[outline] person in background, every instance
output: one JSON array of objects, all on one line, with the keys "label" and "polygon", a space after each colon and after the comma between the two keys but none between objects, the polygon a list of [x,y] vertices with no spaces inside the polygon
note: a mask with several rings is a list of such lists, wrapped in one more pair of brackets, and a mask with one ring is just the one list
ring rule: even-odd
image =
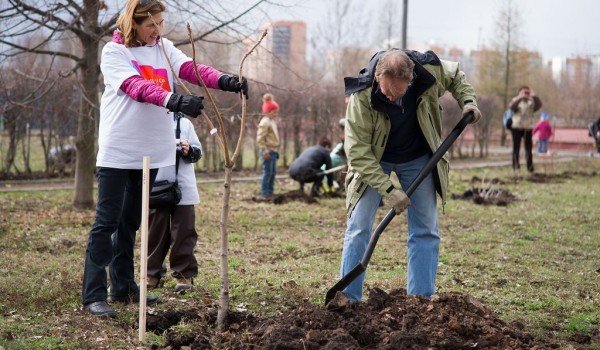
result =
[{"label": "person in background", "polygon": [[280,142],[277,125],[277,120],[280,108],[278,104],[274,99],[272,93],[266,93],[263,97],[262,111],[264,115],[259,123],[257,133],[256,141],[260,150],[263,163],[262,168],[261,197],[271,197],[274,193],[274,186],[277,169],[277,161],[279,157],[278,149]]},{"label": "person in background", "polygon": [[548,154],[548,142],[553,133],[553,129],[551,124],[548,120],[548,114],[545,112],[541,112],[540,119],[532,131],[532,135],[538,133],[538,151],[537,149],[538,154]]},{"label": "person in background", "polygon": [[532,130],[535,124],[534,112],[538,111],[542,105],[540,98],[535,95],[532,89],[524,85],[519,88],[518,95],[511,100],[510,104],[510,108],[513,112],[512,118],[511,133],[513,141],[512,164],[513,170],[520,170],[520,163],[519,159],[521,140],[524,140],[525,153],[527,168],[530,173],[534,171],[532,152]]},{"label": "person in background", "polygon": [[346,118],[341,118],[338,123],[342,134],[341,141],[335,145],[330,154],[332,162],[332,167],[336,167],[347,163],[347,160],[344,148],[344,139],[343,135],[345,128],[346,122]]},{"label": "person in background", "polygon": [[588,124],[588,130],[589,136],[593,138],[595,142],[597,150],[597,151],[600,155],[600,117],[594,121]]},{"label": "person in background", "polygon": [[[331,168],[336,168],[343,165],[347,165],[347,159],[344,148],[344,131],[346,122],[346,118],[341,118],[338,122],[341,131],[340,142],[336,144],[334,148],[330,151],[331,164]],[[333,191],[334,190],[343,189],[342,185],[344,184],[346,172],[346,169],[334,172],[333,189],[324,186],[324,189]],[[325,164],[321,168],[322,171],[326,171]]]},{"label": "person in background", "polygon": [[[440,243],[436,190],[441,196],[443,206],[447,197],[449,182],[448,174],[449,168],[447,159],[442,158],[409,199],[403,189],[408,188],[442,142],[442,115],[439,98],[448,90],[462,109],[462,114],[473,113],[473,124],[482,117],[476,104],[475,92],[456,62],[441,60],[431,51],[424,53],[407,50],[392,49],[376,53],[357,78],[345,78],[346,95],[351,95],[346,115],[345,146],[349,167],[346,182],[347,227],[345,232],[340,273],[342,278],[360,262],[366,250],[381,199],[399,215],[407,209],[408,236],[407,292],[412,295],[420,295],[428,298],[434,294]],[[350,300],[361,301],[366,273],[361,273],[344,291]],[[390,179],[391,172],[396,172],[401,188],[395,186]]]},{"label": "person in background", "polygon": [[[310,194],[311,197],[320,197],[319,192],[322,184],[322,180],[324,176],[322,166],[327,170],[332,169],[332,161],[330,156],[331,146],[331,142],[327,137],[322,137],[319,141],[317,145],[311,146],[301,153],[299,157],[294,160],[290,166],[288,171],[291,178],[299,182],[301,191],[304,191],[304,187],[305,183],[313,183]],[[334,174],[327,174],[328,184],[328,188],[332,189]]]},{"label": "person in background", "polygon": [[[200,202],[194,168],[194,164],[202,157],[202,147],[192,123],[182,115],[177,113],[174,122],[176,128],[178,120],[180,124],[180,144],[177,150],[177,156],[179,160],[176,165],[159,169],[157,174],[156,181],[165,180],[178,183],[182,196],[180,202],[174,206],[151,209],[149,219],[147,279],[148,288],[155,288],[159,287],[163,270],[163,264],[170,248],[169,263],[172,275],[176,280],[175,292],[184,292],[192,289],[193,279],[198,275],[198,264],[194,251],[198,236],[195,227],[195,210],[194,206]],[[175,171],[177,165],[179,170]]]},{"label": "person in background", "polygon": [[[174,71],[180,78],[194,84],[199,84],[195,74],[193,60],[175,47],[171,41],[165,39],[161,43],[160,34],[164,25],[163,13],[166,7],[160,0],[146,1],[128,0],[117,21],[117,29],[102,51],[100,69],[103,74],[105,87],[100,104],[100,114],[97,163],[98,198],[94,222],[89,233],[85,257],[82,291],[82,302],[85,310],[92,315],[100,317],[116,317],[116,313],[107,302],[139,303],[140,292],[134,278],[134,248],[136,233],[141,223],[143,170],[143,156],[149,156],[151,164],[149,183],[153,185],[158,169],[175,165],[175,148],[173,132],[173,113],[180,112],[196,118],[203,108],[202,96],[183,96],[174,92],[174,77],[163,52],[169,57]],[[208,66],[197,64],[200,75],[209,88],[247,94],[247,83]],[[147,305],[159,303],[159,297],[147,296]],[[106,266],[109,270],[110,286],[110,297],[108,292]]]}]

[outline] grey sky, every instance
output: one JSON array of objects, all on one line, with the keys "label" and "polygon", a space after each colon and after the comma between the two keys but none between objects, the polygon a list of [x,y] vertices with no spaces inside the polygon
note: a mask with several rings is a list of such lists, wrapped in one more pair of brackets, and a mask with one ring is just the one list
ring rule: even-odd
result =
[{"label": "grey sky", "polygon": [[[521,45],[542,53],[546,60],[556,56],[591,55],[600,55],[600,22],[598,18],[600,11],[600,0],[516,0],[512,3],[520,12],[523,21],[520,40]],[[427,44],[433,42],[442,45],[454,46],[469,51],[490,43],[496,31],[496,23],[503,0],[409,0],[408,41],[414,49],[421,49]],[[273,20],[301,20],[306,21],[309,39],[315,35],[317,26],[328,18],[326,10],[329,0],[282,0],[285,4],[297,6],[286,8],[268,8],[268,16]],[[357,0],[361,8],[360,12],[374,20],[381,14],[381,9],[388,0]],[[400,37],[402,0],[396,0],[399,9],[397,30]]]}]

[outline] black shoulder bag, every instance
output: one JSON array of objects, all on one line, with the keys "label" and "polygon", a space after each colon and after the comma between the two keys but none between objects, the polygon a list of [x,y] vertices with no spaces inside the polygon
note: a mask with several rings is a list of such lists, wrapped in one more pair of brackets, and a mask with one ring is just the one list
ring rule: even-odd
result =
[{"label": "black shoulder bag", "polygon": [[[152,209],[168,207],[177,205],[180,201],[182,196],[181,189],[179,188],[177,179],[180,155],[177,151],[176,158],[176,177],[174,183],[167,180],[162,180],[154,183],[150,194],[149,203],[149,207]],[[176,129],[176,139],[180,140],[180,115],[176,115],[177,120]]]}]

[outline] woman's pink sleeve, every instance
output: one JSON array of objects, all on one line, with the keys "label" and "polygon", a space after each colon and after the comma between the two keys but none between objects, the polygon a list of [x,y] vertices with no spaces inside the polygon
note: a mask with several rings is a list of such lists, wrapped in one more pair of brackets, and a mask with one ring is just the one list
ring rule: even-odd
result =
[{"label": "woman's pink sleeve", "polygon": [[165,98],[168,94],[168,92],[154,83],[139,76],[133,76],[126,79],[122,84],[120,88],[123,91],[129,96],[136,101],[150,103],[159,106],[163,106]]},{"label": "woman's pink sleeve", "polygon": [[[200,64],[197,64],[198,71],[202,79],[207,87],[214,89],[219,89],[218,83],[218,79],[222,76],[223,73],[212,67]],[[194,66],[193,61],[187,61],[181,65],[179,73],[180,78],[196,85],[201,85],[198,81],[194,70]]]}]

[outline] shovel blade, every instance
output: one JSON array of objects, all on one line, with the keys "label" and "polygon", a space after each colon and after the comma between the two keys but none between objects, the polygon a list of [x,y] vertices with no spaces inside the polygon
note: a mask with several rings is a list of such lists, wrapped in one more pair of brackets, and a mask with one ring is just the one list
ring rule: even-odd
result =
[{"label": "shovel blade", "polygon": [[342,291],[353,281],[361,274],[367,269],[361,264],[363,263],[359,263],[347,274],[334,285],[326,294],[325,305],[327,305],[335,296],[338,291]]}]

